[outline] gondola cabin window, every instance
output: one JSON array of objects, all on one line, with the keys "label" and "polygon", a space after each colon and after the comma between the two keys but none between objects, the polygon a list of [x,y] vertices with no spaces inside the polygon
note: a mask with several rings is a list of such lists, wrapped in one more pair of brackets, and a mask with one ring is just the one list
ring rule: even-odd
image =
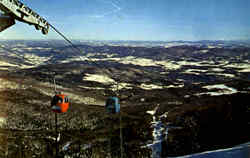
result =
[{"label": "gondola cabin window", "polygon": [[114,114],[115,113],[119,113],[120,112],[120,108],[119,99],[116,97],[109,97],[106,102],[106,103],[105,107],[107,112],[110,113]]},{"label": "gondola cabin window", "polygon": [[58,113],[62,113],[67,112],[67,111],[69,107],[69,100],[67,96],[62,94],[56,94],[52,99],[51,103],[52,109],[52,111]]}]

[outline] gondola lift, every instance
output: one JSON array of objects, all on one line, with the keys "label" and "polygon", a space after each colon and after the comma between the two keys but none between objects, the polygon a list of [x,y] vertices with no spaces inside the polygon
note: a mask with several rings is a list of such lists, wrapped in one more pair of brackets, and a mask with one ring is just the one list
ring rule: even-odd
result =
[{"label": "gondola lift", "polygon": [[120,108],[119,99],[118,97],[109,97],[106,101],[105,108],[107,112],[113,114],[118,113],[120,112]]},{"label": "gondola lift", "polygon": [[52,111],[56,113],[64,113],[68,111],[69,105],[69,100],[67,96],[67,95],[59,93],[57,94],[55,94],[55,95],[52,99],[51,103]]}]

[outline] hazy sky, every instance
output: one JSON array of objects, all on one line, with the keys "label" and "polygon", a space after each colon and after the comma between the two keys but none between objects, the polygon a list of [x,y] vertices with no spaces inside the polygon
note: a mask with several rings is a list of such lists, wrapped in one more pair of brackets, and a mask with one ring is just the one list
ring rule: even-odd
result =
[{"label": "hazy sky", "polygon": [[[55,26],[62,32],[72,39],[99,40],[227,40],[250,39],[250,0],[23,0],[21,1],[42,16]],[[54,39],[60,37],[51,30],[47,36],[43,35],[33,27],[23,23],[17,22],[17,24],[0,34],[0,39]]]}]

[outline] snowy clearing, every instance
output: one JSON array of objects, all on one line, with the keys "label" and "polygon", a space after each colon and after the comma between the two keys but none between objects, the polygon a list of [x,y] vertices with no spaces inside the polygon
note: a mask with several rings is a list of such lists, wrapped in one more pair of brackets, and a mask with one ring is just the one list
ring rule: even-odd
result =
[{"label": "snowy clearing", "polygon": [[203,88],[210,90],[218,90],[215,92],[208,92],[196,94],[197,96],[207,94],[213,96],[226,95],[233,94],[238,92],[237,90],[231,87],[229,87],[223,84],[219,84],[217,85],[210,85],[202,87]]},{"label": "snowy clearing", "polygon": [[152,84],[144,84],[144,83],[140,85],[140,88],[147,90],[158,89],[163,89],[163,87],[158,85]]},{"label": "snowy clearing", "polygon": [[107,76],[96,74],[84,74],[87,75],[83,77],[83,80],[86,81],[93,81],[105,84],[116,83],[114,82],[116,81],[111,78]]}]

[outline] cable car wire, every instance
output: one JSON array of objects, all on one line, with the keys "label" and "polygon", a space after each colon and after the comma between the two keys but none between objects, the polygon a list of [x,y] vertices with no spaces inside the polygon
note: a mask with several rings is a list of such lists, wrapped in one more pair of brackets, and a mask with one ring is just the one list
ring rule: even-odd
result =
[{"label": "cable car wire", "polygon": [[[71,45],[71,47],[78,51],[80,54],[83,54],[81,49],[78,47],[68,38],[62,33],[57,29],[56,28],[56,27],[51,24],[49,24],[52,29],[57,33],[66,41]],[[90,58],[87,57],[91,62],[97,66],[97,67],[102,68],[104,67],[105,69],[110,70],[110,68],[105,65],[101,65],[94,61]],[[112,85],[115,86],[116,84],[116,91],[115,93],[118,97],[118,93],[117,93],[119,89],[119,85],[120,85],[119,81],[116,81],[116,83]],[[82,57],[80,56],[79,56],[80,58]]]},{"label": "cable car wire", "polygon": [[[78,47],[68,38],[62,33],[51,24],[49,24],[52,29],[57,33],[65,40],[69,43],[72,47],[73,48],[79,52],[81,54],[82,54],[82,50]],[[90,58],[87,58],[92,62],[97,66],[100,67],[102,66],[98,64]],[[80,57],[81,59],[81,56]]]},{"label": "cable car wire", "polygon": [[[64,39],[76,50],[81,54],[82,54],[82,50],[75,45],[74,44],[70,39],[69,39],[62,33],[51,24],[49,24],[52,29],[57,33]],[[119,113],[120,117],[119,115],[120,131],[120,148],[121,158],[123,158],[123,143],[122,128],[122,117],[120,112],[120,108],[119,111]],[[104,65],[102,66],[97,63],[90,58],[87,58],[98,67],[104,67],[109,70],[109,68],[108,67]],[[119,85],[120,84],[117,80],[116,83],[114,86],[116,86],[116,90],[115,93],[118,97],[119,93],[118,95]],[[110,150],[111,148],[111,142],[109,142]],[[54,79],[54,85],[55,83],[55,77]],[[56,91],[56,86],[55,89]],[[80,57],[81,59],[81,56]]]}]

